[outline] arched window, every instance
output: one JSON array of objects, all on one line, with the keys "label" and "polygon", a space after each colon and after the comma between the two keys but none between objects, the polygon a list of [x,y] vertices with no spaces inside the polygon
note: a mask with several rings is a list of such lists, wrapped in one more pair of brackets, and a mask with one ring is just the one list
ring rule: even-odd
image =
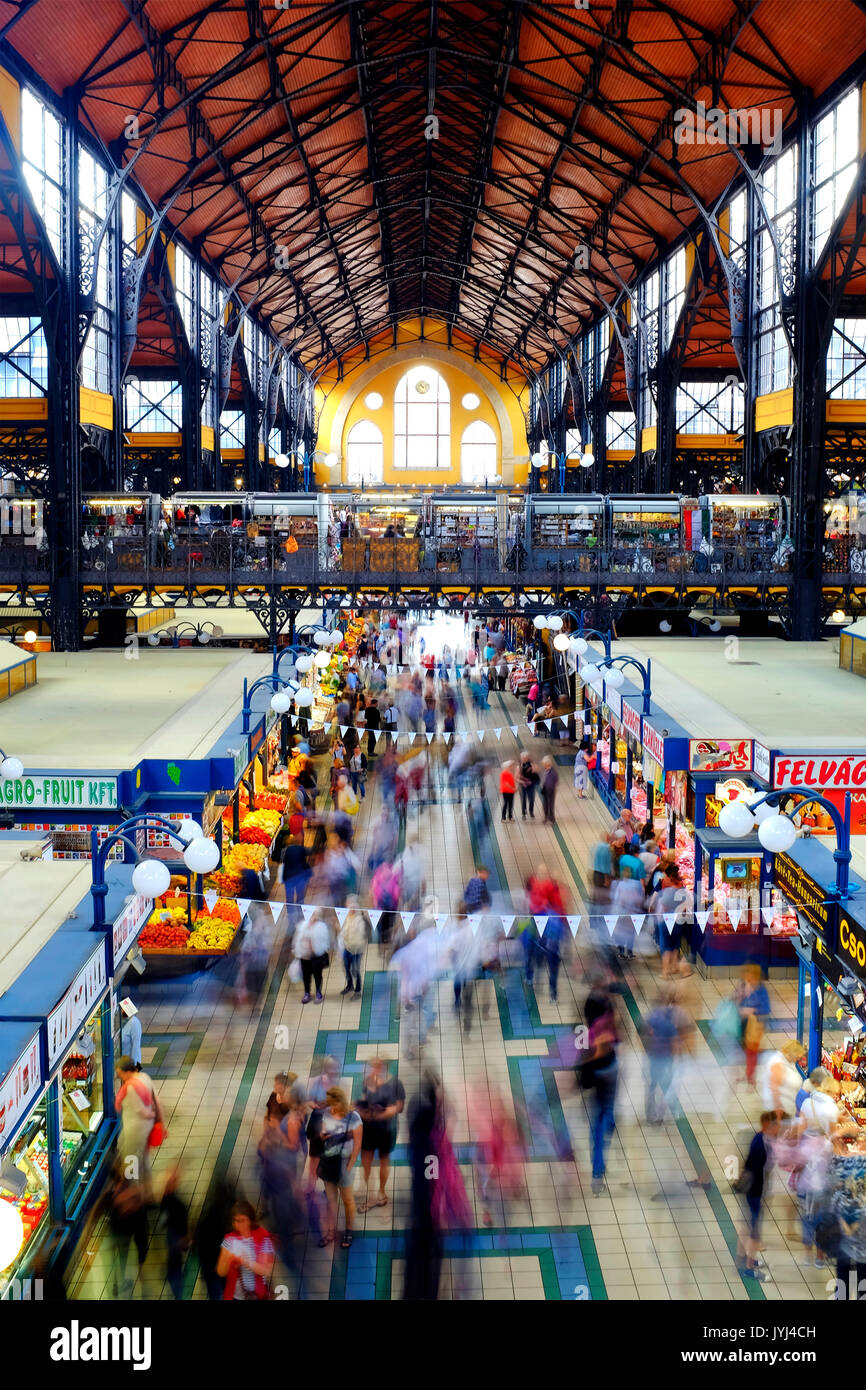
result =
[{"label": "arched window", "polygon": [[394,468],[415,470],[446,469],[450,467],[450,396],[447,384],[438,372],[427,366],[418,366],[409,370],[397,385],[394,401]]},{"label": "arched window", "polygon": [[496,477],[498,471],[497,442],[494,430],[483,421],[474,421],[465,428],[461,440],[461,474],[463,482],[470,485],[486,484]]},{"label": "arched window", "polygon": [[352,427],[347,438],[347,457],[346,482],[354,484],[369,484],[382,483],[384,475],[384,442],[382,432],[376,424],[369,420],[361,420]]}]

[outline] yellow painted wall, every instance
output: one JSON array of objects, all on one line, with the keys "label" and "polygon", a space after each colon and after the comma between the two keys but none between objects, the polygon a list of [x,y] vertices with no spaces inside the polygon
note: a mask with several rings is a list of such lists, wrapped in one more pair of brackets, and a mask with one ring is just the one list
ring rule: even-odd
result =
[{"label": "yellow painted wall", "polygon": [[215,432],[214,428],[201,425],[201,448],[212,452],[215,450]]},{"label": "yellow painted wall", "polygon": [[81,387],[79,399],[80,420],[84,423],[91,423],[110,432],[114,426],[114,404],[112,396],[89,388]]},{"label": "yellow painted wall", "polygon": [[642,429],[641,434],[641,453],[656,449],[657,445],[657,426],[652,426]]},{"label": "yellow painted wall", "polygon": [[793,410],[794,398],[793,387],[757,397],[755,403],[755,429],[759,431],[793,424]]},{"label": "yellow painted wall", "polygon": [[182,442],[182,436],[180,432],[125,432],[124,437],[125,441],[131,446],[143,448],[175,448],[180,446]]},{"label": "yellow painted wall", "polygon": [[27,398],[7,398],[0,400],[0,420],[11,421],[34,421],[47,419],[47,398],[43,396]]},{"label": "yellow painted wall", "polygon": [[676,447],[680,449],[705,449],[734,450],[741,449],[743,444],[743,438],[737,434],[719,433],[693,434],[688,433],[677,433],[676,438]]},{"label": "yellow painted wall", "polygon": [[21,98],[19,85],[9,73],[0,67],[0,111],[14,144],[15,149],[20,152]]},{"label": "yellow painted wall", "polygon": [[860,399],[826,399],[826,407],[825,418],[828,423],[858,423],[866,421],[866,400]]},{"label": "yellow painted wall", "polygon": [[[480,420],[492,428],[496,437],[500,458],[502,447],[501,435],[493,408],[470,378],[457,367],[448,368],[437,362],[429,363],[431,371],[438,371],[446,381],[450,392],[451,446],[451,466],[449,470],[401,469],[394,468],[394,393],[400,381],[409,369],[408,363],[400,362],[384,369],[357,397],[351,407],[343,430],[340,451],[343,461],[342,475],[345,481],[345,474],[349,434],[353,426],[361,420],[370,419],[381,429],[384,437],[384,481],[388,485],[418,481],[443,485],[461,482],[460,443],[463,431],[469,423]],[[462,397],[472,391],[482,400],[476,411],[466,411],[461,403]],[[366,407],[365,398],[372,391],[380,392],[384,404],[375,412]]]},{"label": "yellow painted wall", "polygon": [[[316,471],[319,481],[333,483],[345,478],[348,433],[359,420],[370,419],[381,429],[384,440],[384,480],[387,485],[433,484],[438,487],[461,482],[460,441],[466,425],[480,419],[494,429],[501,461],[504,455],[503,433],[492,402],[496,399],[510,426],[515,463],[514,483],[525,484],[529,465],[525,421],[521,401],[484,360],[476,362],[457,350],[449,352],[446,360],[425,351],[425,345],[447,348],[444,325],[439,334],[428,319],[425,323],[426,344],[418,340],[418,324],[411,321],[399,326],[398,347],[417,346],[417,355],[396,357],[393,352],[382,352],[380,369],[371,377],[366,376],[372,364],[362,357],[350,366],[341,382],[326,377],[316,389],[315,405],[319,416],[318,451],[340,453],[343,462],[340,474],[317,464]],[[449,386],[451,410],[451,467],[447,470],[398,470],[393,467],[393,402],[395,389],[402,376],[413,366],[423,363],[441,374]],[[481,398],[481,406],[469,413],[461,406],[462,397],[471,391]],[[383,395],[383,405],[375,412],[369,410],[363,401],[372,390]],[[333,431],[348,402],[349,407],[337,440]],[[529,385],[521,378],[514,386],[524,390],[524,404],[528,404]]]}]

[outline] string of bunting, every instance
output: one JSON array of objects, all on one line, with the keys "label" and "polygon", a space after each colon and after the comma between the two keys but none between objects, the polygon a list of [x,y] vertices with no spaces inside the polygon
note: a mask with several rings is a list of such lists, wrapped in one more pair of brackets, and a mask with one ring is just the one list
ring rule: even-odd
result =
[{"label": "string of bunting", "polygon": [[[465,920],[475,935],[482,923],[499,924],[507,937],[516,921],[522,923],[521,932],[531,919],[542,937],[548,929],[551,915],[481,912],[466,915]],[[649,920],[651,926],[658,920],[653,914],[607,913],[601,915],[611,938],[620,922],[628,919],[638,935]],[[329,904],[305,904],[295,905],[307,921],[317,912],[334,912],[342,928],[350,908],[334,907]],[[243,921],[253,901],[260,901],[262,906],[269,908],[274,924],[288,905],[281,901],[238,898],[237,903]],[[392,916],[400,921],[407,932],[417,916],[429,916],[421,909],[392,911]],[[443,932],[448,922],[460,920],[460,915],[453,913],[429,914],[435,922],[437,931]],[[564,918],[574,938],[584,917],[580,914],[567,914]],[[681,913],[663,913],[663,920],[668,933],[672,934],[678,919],[682,923]],[[385,909],[359,908],[370,919],[372,926],[377,927]],[[702,933],[715,909],[693,913]],[[760,910],[764,924],[769,927],[777,914],[777,908],[765,907]],[[742,910],[724,909],[722,904],[717,904],[737,927],[743,915]]]},{"label": "string of bunting", "polygon": [[373,733],[376,745],[384,735],[395,739],[406,739],[411,746],[417,740],[426,740],[428,745],[435,739],[440,739],[449,744],[454,740],[467,741],[475,736],[482,743],[486,735],[491,734],[500,741],[503,734],[509,731],[517,738],[521,728],[526,728],[534,737],[536,733],[536,723],[543,723],[550,732],[557,721],[567,728],[570,716],[557,716],[529,722],[525,725],[511,725],[480,729],[451,732],[438,731],[434,732],[400,731],[387,729],[371,730],[364,726],[338,725],[335,719],[327,724],[314,724],[310,717],[302,715],[288,715],[289,722],[293,727],[303,719],[313,731],[336,726],[339,730],[342,738],[350,729],[362,736]]}]

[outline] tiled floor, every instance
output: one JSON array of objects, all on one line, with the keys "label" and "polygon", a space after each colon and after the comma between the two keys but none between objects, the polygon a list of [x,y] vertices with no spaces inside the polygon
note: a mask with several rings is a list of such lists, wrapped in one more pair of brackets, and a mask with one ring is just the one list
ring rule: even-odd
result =
[{"label": "tiled floor", "polygon": [[[766,1284],[741,1278],[734,1259],[742,1202],[731,1190],[731,1168],[753,1134],[760,1101],[725,1072],[706,1041],[706,1024],[729,985],[690,976],[687,1004],[698,1025],[694,1055],[681,1068],[678,1089],[683,1115],[655,1129],[644,1125],[644,1056],[638,1029],[658,982],[654,954],[626,965],[619,1014],[622,1076],[604,1194],[590,1191],[588,1110],[572,1075],[573,1037],[591,955],[583,923],[563,965],[558,1003],[550,1003],[545,980],[526,986],[515,941],[501,982],[484,981],[476,988],[471,1032],[462,1031],[453,1010],[450,980],[438,986],[438,1022],[420,1061],[410,1061],[402,1044],[395,977],[383,970],[379,946],[368,948],[362,998],[340,998],[341,972],[332,967],[322,1007],[300,1005],[301,986],[289,982],[285,914],[276,924],[262,907],[258,927],[271,940],[270,968],[262,995],[252,1010],[236,1007],[229,979],[218,971],[173,982],[142,981],[135,990],[144,1028],[145,1057],[160,1090],[170,1132],[156,1162],[156,1176],[178,1163],[194,1221],[212,1181],[231,1172],[248,1195],[256,1199],[255,1152],[272,1075],[290,1068],[306,1079],[314,1056],[335,1055],[346,1085],[358,1092],[364,1060],[374,1053],[395,1059],[409,1096],[427,1064],[439,1070],[454,1112],[454,1141],[478,1225],[469,1237],[449,1237],[440,1290],[441,1298],[530,1299],[825,1299],[826,1272],[803,1266],[795,1213],[778,1177],[774,1178],[764,1228]],[[426,854],[428,886],[445,910],[456,905],[477,853],[488,856],[495,907],[506,912],[525,878],[543,860],[567,887],[573,913],[584,912],[584,873],[591,845],[610,817],[598,799],[577,800],[563,759],[556,829],[544,829],[539,820],[500,825],[491,772],[491,841],[486,852],[468,830],[464,808],[447,801],[410,814],[408,832]],[[310,1239],[303,1258],[308,1298],[399,1299],[409,1191],[404,1118],[394,1159],[390,1205],[360,1217],[352,1251],[319,1250]],[[484,1226],[472,1121],[493,1091],[530,1118],[531,1143],[506,1200],[490,1199],[490,1226]],[[107,1244],[96,1231],[94,1258],[76,1265],[69,1283],[71,1297],[109,1297]],[[136,1296],[170,1297],[164,1278],[164,1239],[155,1233]],[[507,727],[521,718],[512,697],[492,695],[489,712],[462,711],[466,726]],[[790,1033],[795,1005],[793,981],[770,983],[775,1033]],[[380,795],[372,781],[355,842],[361,854]],[[193,1256],[187,1265],[186,1296],[205,1297]],[[517,750],[508,731],[499,742],[491,734],[494,760]],[[707,1191],[687,1184],[706,1168],[713,1179]]]}]

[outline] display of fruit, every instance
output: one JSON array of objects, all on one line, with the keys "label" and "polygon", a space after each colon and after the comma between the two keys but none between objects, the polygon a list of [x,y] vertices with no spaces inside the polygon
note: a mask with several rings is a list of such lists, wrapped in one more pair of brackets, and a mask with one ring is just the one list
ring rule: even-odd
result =
[{"label": "display of fruit", "polygon": [[259,843],[244,843],[234,845],[224,854],[223,861],[224,869],[237,874],[246,869],[259,873],[265,868],[267,860],[267,846]]},{"label": "display of fruit", "polygon": [[242,844],[258,844],[269,847],[278,832],[283,818],[279,812],[268,810],[257,811],[247,813],[242,822],[240,832],[240,840]]},{"label": "display of fruit", "polygon": [[205,891],[214,890],[227,897],[233,897],[242,891],[242,878],[240,873],[224,867],[208,875],[205,880]]},{"label": "display of fruit", "polygon": [[177,948],[186,946],[190,934],[186,927],[177,922],[154,921],[152,917],[142,931],[139,938],[139,943],[143,950],[160,950]]},{"label": "display of fruit", "polygon": [[240,911],[236,902],[229,898],[219,898],[211,910],[205,905],[196,913],[196,929],[201,921],[209,922],[215,919],[224,921],[233,927],[239,926],[241,919]]},{"label": "display of fruit", "polygon": [[201,921],[189,936],[186,945],[189,950],[227,951],[233,940],[236,932],[236,927],[227,922],[211,918],[209,922]]}]

